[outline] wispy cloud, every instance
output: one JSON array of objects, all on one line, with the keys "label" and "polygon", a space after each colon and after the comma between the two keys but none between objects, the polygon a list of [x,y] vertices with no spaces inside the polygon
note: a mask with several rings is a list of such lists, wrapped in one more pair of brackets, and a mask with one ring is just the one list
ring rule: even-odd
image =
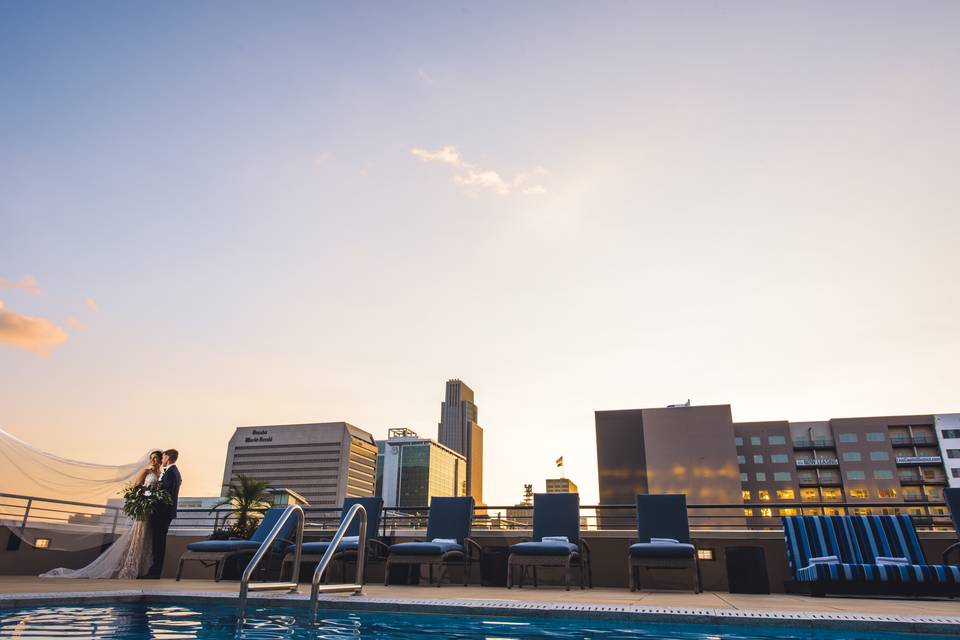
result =
[{"label": "wispy cloud", "polygon": [[0,290],[8,289],[21,290],[34,295],[39,295],[43,291],[34,277],[28,275],[24,275],[18,280],[11,280],[0,277]]},{"label": "wispy cloud", "polygon": [[77,331],[85,331],[87,328],[86,324],[77,318],[72,316],[65,319],[65,324],[71,328]]},{"label": "wispy cloud", "polygon": [[18,314],[5,307],[4,303],[0,300],[0,344],[29,350],[40,355],[47,355],[49,351],[67,340],[67,335],[62,329],[52,322],[46,319]]},{"label": "wispy cloud", "polygon": [[98,306],[96,302],[90,297],[86,297],[84,301],[85,306],[89,309],[94,311],[98,311]]},{"label": "wispy cloud", "polygon": [[410,153],[424,162],[434,162],[453,166],[456,172],[452,180],[469,192],[475,193],[481,190],[490,190],[502,196],[507,196],[517,192],[527,195],[541,195],[547,192],[546,187],[533,181],[547,173],[542,167],[520,173],[509,179],[505,179],[498,171],[482,168],[474,164],[464,161],[458,149],[452,145],[447,145],[437,149],[412,148]]}]

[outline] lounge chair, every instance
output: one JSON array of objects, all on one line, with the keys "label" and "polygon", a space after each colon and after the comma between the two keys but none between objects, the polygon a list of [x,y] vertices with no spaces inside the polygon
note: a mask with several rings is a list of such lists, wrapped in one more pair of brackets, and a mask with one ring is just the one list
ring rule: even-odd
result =
[{"label": "lounge chair", "polygon": [[534,507],[532,540],[511,545],[508,560],[507,587],[512,589],[515,567],[521,571],[517,587],[522,588],[527,567],[532,568],[534,587],[538,586],[537,567],[559,567],[564,569],[564,583],[566,590],[570,590],[571,572],[573,566],[579,567],[581,590],[588,584],[592,589],[592,577],[590,569],[590,548],[580,536],[579,495],[575,493],[547,493],[534,495]]},{"label": "lounge chair", "polygon": [[889,516],[791,516],[782,518],[788,563],[795,584],[811,595],[841,594],[914,596],[925,595],[952,596],[960,595],[960,566],[928,565],[909,515]]},{"label": "lounge chair", "polygon": [[450,566],[463,566],[464,586],[468,584],[473,557],[472,550],[476,550],[479,558],[481,547],[469,537],[471,532],[474,503],[473,497],[432,497],[425,541],[397,543],[389,547],[385,565],[384,585],[389,586],[391,564],[410,564],[427,565],[429,569],[429,583],[433,584],[434,566],[439,566],[436,586],[440,586],[444,572]]},{"label": "lounge chair", "polygon": [[691,542],[686,504],[686,496],[682,494],[637,494],[637,524],[638,542],[628,548],[628,564],[630,591],[636,591],[639,587],[640,568],[694,570],[694,593],[702,592],[702,581],[696,549]]},{"label": "lounge chair", "polygon": [[[956,534],[960,539],[960,488],[948,488],[944,489],[944,497],[950,512]],[[949,564],[948,557],[951,553],[958,552],[958,561],[960,561],[960,541],[949,546],[942,554],[942,560],[944,565]]]},{"label": "lounge chair", "polygon": [[[388,546],[377,538],[380,518],[383,502],[380,496],[366,497],[345,498],[341,512],[341,521],[354,504],[362,504],[367,514],[367,553],[373,557],[385,557]],[[341,567],[341,577],[345,580],[347,563],[357,559],[359,542],[351,538],[359,535],[360,519],[357,515],[345,533],[345,537],[331,559],[331,563],[339,563]],[[331,541],[313,541],[302,543],[301,562],[319,562],[329,547]],[[292,566],[294,559],[295,545],[288,545],[284,553],[280,579],[282,582],[287,564]],[[332,572],[329,566],[325,573],[325,580],[329,582],[329,577]],[[295,577],[295,570],[291,577]]]},{"label": "lounge chair", "polygon": [[[187,545],[187,550],[180,558],[176,580],[180,580],[184,564],[188,561],[198,561],[205,567],[214,566],[215,581],[220,582],[227,561],[233,558],[246,555],[253,556],[286,510],[282,508],[272,508],[267,510],[257,528],[250,539],[209,540],[194,542]],[[271,547],[270,553],[279,556],[284,548],[289,544],[294,543],[293,536],[297,526],[296,518],[290,518],[285,524],[277,539]]]}]

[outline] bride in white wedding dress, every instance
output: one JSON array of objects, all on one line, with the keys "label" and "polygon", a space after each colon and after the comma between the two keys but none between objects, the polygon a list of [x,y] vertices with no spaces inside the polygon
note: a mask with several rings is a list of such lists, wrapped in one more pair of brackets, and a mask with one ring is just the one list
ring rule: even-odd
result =
[{"label": "bride in white wedding dress", "polygon": [[[137,519],[129,529],[115,540],[109,548],[92,562],[84,567],[77,569],[57,568],[40,575],[44,577],[102,579],[135,579],[146,573],[152,564],[151,535],[149,521]],[[159,481],[162,452],[153,450],[149,457],[149,465],[142,470],[134,482],[137,486],[154,487]]]}]

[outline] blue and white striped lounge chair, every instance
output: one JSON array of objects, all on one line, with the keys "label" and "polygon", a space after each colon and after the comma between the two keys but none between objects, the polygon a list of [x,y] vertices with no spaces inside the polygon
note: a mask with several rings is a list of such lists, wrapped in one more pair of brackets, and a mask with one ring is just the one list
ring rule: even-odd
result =
[{"label": "blue and white striped lounge chair", "polygon": [[637,514],[638,542],[628,548],[628,564],[630,591],[636,591],[639,587],[640,568],[651,569],[665,569],[694,570],[694,593],[702,592],[702,582],[697,552],[691,541],[685,494],[639,494],[637,498]]},{"label": "blue and white striped lounge chair", "polygon": [[426,541],[397,543],[390,546],[385,564],[384,585],[388,587],[390,578],[390,568],[392,564],[408,564],[427,565],[429,569],[429,583],[433,584],[434,565],[439,567],[436,585],[439,587],[446,569],[451,565],[463,567],[464,586],[467,586],[473,559],[472,549],[477,550],[478,558],[482,548],[470,538],[473,517],[474,501],[472,497],[432,497],[430,506]]},{"label": "blue and white striped lounge chair", "polygon": [[[367,514],[367,552],[370,557],[384,557],[388,546],[377,538],[383,501],[378,495],[371,497],[354,497],[345,499],[341,512],[341,521],[354,504],[362,504]],[[345,533],[344,538],[332,558],[331,563],[338,562],[341,566],[341,575],[345,581],[346,565],[352,560],[356,563],[359,541],[351,539],[359,536],[360,518],[356,516]],[[330,545],[329,541],[314,541],[302,543],[301,563],[318,563]],[[295,545],[286,546],[280,578],[282,582],[287,564],[292,565],[295,557]],[[332,572],[329,567],[324,574],[326,582]]]},{"label": "blue and white striped lounge chair", "polygon": [[[258,550],[285,510],[284,508],[271,508],[266,511],[260,523],[250,539],[210,540],[194,542],[187,545],[187,550],[180,558],[176,580],[180,580],[185,561],[198,561],[205,567],[214,566],[215,581],[220,582],[227,560],[235,557],[247,555],[252,556]],[[295,518],[290,518],[285,524],[277,539],[271,546],[270,553],[279,556],[288,544],[292,544],[297,524]]]},{"label": "blue and white striped lounge chair", "polygon": [[588,584],[592,589],[592,576],[590,572],[590,548],[580,535],[579,495],[575,493],[544,493],[534,495],[534,507],[532,540],[511,545],[508,560],[507,587],[513,588],[515,570],[520,569],[518,587],[522,588],[527,566],[532,569],[534,586],[538,586],[537,567],[559,567],[564,569],[564,586],[569,592],[572,567],[579,567],[581,590]]},{"label": "blue and white striped lounge chair", "polygon": [[794,581],[809,588],[810,595],[821,596],[826,594],[897,595],[913,596],[922,595],[960,595],[960,567],[928,564],[909,515],[890,516],[791,516],[782,518],[788,563]]}]

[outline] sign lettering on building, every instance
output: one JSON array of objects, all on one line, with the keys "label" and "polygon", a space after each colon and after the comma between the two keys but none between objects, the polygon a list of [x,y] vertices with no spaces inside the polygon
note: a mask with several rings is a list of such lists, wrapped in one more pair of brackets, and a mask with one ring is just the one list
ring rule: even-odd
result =
[{"label": "sign lettering on building", "polygon": [[268,430],[261,430],[255,429],[251,431],[253,437],[245,437],[244,439],[245,443],[272,442],[273,440],[272,436],[267,436]]}]

